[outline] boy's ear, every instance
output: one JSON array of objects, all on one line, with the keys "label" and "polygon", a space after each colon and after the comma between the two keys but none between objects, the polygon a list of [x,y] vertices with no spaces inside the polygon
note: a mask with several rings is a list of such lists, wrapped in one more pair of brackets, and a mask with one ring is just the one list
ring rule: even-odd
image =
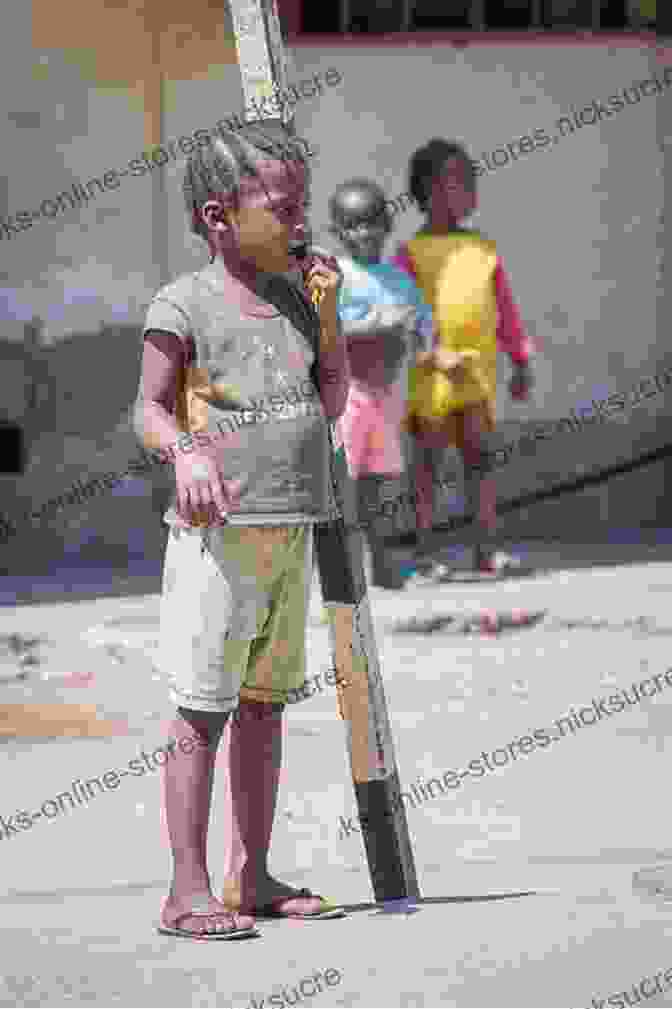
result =
[{"label": "boy's ear", "polygon": [[201,216],[207,227],[211,229],[220,230],[226,230],[231,227],[234,217],[232,208],[226,207],[218,200],[208,200],[201,209]]}]

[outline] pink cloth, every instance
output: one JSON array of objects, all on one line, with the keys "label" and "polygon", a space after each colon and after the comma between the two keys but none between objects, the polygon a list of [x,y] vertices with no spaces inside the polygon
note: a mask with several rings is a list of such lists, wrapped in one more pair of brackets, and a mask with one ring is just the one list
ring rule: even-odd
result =
[{"label": "pink cloth", "polygon": [[350,474],[353,478],[370,474],[399,476],[404,470],[401,436],[401,427],[405,406],[402,383],[397,381],[383,392],[377,393],[352,381],[345,411],[337,422],[338,430],[343,441]]},{"label": "pink cloth", "polygon": [[[495,272],[495,284],[498,320],[497,325],[497,337],[498,349],[509,354],[514,363],[527,364],[534,349],[532,342],[526,334],[518,308],[514,300],[510,284],[500,258],[498,257]],[[403,270],[417,282],[412,261],[406,245],[402,242],[395,256],[390,259],[393,264]]]}]

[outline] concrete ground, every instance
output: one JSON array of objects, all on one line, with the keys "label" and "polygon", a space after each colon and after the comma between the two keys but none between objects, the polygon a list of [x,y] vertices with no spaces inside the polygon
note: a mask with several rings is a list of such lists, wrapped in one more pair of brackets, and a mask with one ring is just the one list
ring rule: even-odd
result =
[{"label": "concrete ground", "polygon": [[[335,692],[325,684],[323,692],[288,708],[285,765],[272,851],[272,869],[293,884],[310,886],[350,907],[346,921],[261,923],[262,938],[236,943],[199,943],[159,936],[154,929],[170,871],[158,772],[122,779],[119,787],[48,820],[45,814],[0,843],[1,1006],[230,1006],[279,1005],[351,1006],[568,1007],[612,1004],[672,1005],[672,994],[634,995],[632,987],[672,967],[672,842],[667,792],[659,787],[672,720],[672,688],[559,739],[561,746],[534,750],[407,812],[423,899],[413,907],[374,905],[361,838],[340,828],[356,812]],[[372,590],[371,596],[402,781],[407,787],[457,769],[563,717],[670,667],[672,546],[664,530],[650,540],[588,545],[526,543],[521,548],[545,573],[535,578],[484,585],[411,586],[398,594]],[[36,812],[77,779],[97,778],[162,745],[170,710],[164,685],[151,665],[158,633],[158,573],[147,568],[114,580],[89,573],[89,589],[82,589],[82,571],[46,580],[30,594],[20,580],[0,583],[0,705],[31,703],[94,704],[99,718],[118,726],[103,738],[4,739],[0,817]],[[537,627],[495,635],[397,634],[394,621],[415,615],[472,612],[485,607],[503,611],[520,606],[547,611]],[[309,672],[316,675],[330,663],[318,592],[314,593],[309,631]],[[217,798],[209,852],[216,885],[221,881],[221,817]],[[299,982],[332,968],[320,992]]]}]

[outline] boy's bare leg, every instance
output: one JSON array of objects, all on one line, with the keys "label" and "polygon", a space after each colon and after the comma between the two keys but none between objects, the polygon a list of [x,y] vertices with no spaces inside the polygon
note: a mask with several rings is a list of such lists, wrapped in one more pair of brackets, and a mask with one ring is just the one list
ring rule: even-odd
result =
[{"label": "boy's bare leg", "polygon": [[431,552],[431,533],[433,518],[433,493],[434,473],[433,456],[426,439],[420,434],[415,441],[413,452],[413,469],[416,523],[418,544],[418,559],[422,561],[423,554]]},{"label": "boy's bare leg", "polygon": [[282,705],[241,700],[238,713],[224,736],[228,749],[229,778],[227,782],[225,814],[226,830],[224,902],[228,907],[251,912],[275,901],[293,897],[290,908],[294,913],[309,913],[319,910],[321,905],[318,897],[296,898],[296,889],[275,879],[268,870],[268,858],[272,829],[276,808],[282,760]]},{"label": "boy's bare leg", "polygon": [[497,530],[496,497],[496,483],[493,476],[485,476],[480,480],[479,497],[479,505],[478,520],[480,524],[487,533],[488,539],[494,540]]},{"label": "boy's bare leg", "polygon": [[476,513],[476,531],[475,568],[494,574],[502,570],[516,568],[520,565],[518,560],[497,550],[497,535],[498,523],[496,509],[496,483],[493,475],[481,472],[481,463],[487,447],[481,414],[476,411],[465,411],[463,456],[465,468],[465,484],[467,513]]},{"label": "boy's bare leg", "polygon": [[[358,519],[362,526],[369,549],[371,562],[371,585],[391,589],[403,589],[405,579],[401,576],[399,564],[389,554],[389,548],[385,547],[384,536],[389,533],[390,520],[385,516],[383,492],[386,482],[385,476],[378,474],[362,474],[354,481],[357,499]],[[400,500],[401,482],[391,477],[393,487],[399,487],[395,500]]]},{"label": "boy's bare leg", "polygon": [[448,574],[450,568],[444,563],[437,562],[432,555],[437,553],[437,545],[432,529],[434,518],[434,486],[436,475],[436,452],[443,452],[456,443],[455,418],[447,417],[442,425],[420,432],[416,442],[416,464],[414,468],[416,504],[416,522],[418,533],[417,567],[420,573],[432,578],[442,578]]},{"label": "boy's bare leg", "polygon": [[[252,919],[236,916],[235,920],[212,894],[207,866],[207,838],[216,751],[228,715],[196,711],[180,708],[171,727],[174,740],[193,739],[195,748],[188,755],[179,750],[164,766],[164,781],[167,824],[174,865],[173,876],[168,899],[163,909],[162,924],[170,926],[177,923],[180,929],[193,932],[230,931],[234,928],[247,928],[253,925]],[[213,910],[213,918],[187,916],[175,922],[176,916],[196,903]]]},{"label": "boy's bare leg", "polygon": [[484,552],[484,544],[493,545],[497,527],[496,504],[496,490],[493,478],[483,475],[480,468],[484,444],[482,420],[479,411],[466,409],[464,415],[463,442],[462,451],[465,475],[465,501],[467,514],[476,514],[476,544],[475,549],[476,557],[480,559]]}]

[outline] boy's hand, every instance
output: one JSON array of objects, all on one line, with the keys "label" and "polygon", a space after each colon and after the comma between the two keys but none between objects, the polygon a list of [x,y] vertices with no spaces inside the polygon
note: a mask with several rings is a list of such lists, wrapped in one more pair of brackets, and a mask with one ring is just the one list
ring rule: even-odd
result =
[{"label": "boy's hand", "polygon": [[177,495],[176,509],[180,518],[191,526],[207,526],[221,523],[226,520],[228,513],[239,504],[241,481],[222,481],[214,439],[204,434],[180,437],[175,449],[175,471]]},{"label": "boy's hand", "polygon": [[528,364],[516,364],[509,385],[509,391],[512,399],[519,400],[528,400],[530,391],[534,384],[534,377]]},{"label": "boy's hand", "polygon": [[434,367],[448,375],[453,381],[463,382],[466,377],[466,373],[465,364],[466,356],[458,352],[451,352],[439,347],[432,352],[432,359]]},{"label": "boy's hand", "polygon": [[312,301],[314,295],[319,294],[321,299],[317,305],[319,312],[336,313],[338,301],[338,293],[343,277],[335,257],[322,253],[311,256],[311,264],[304,276],[309,295]]},{"label": "boy's hand", "polygon": [[433,351],[420,351],[416,353],[415,362],[415,366],[419,368],[433,368]]}]

